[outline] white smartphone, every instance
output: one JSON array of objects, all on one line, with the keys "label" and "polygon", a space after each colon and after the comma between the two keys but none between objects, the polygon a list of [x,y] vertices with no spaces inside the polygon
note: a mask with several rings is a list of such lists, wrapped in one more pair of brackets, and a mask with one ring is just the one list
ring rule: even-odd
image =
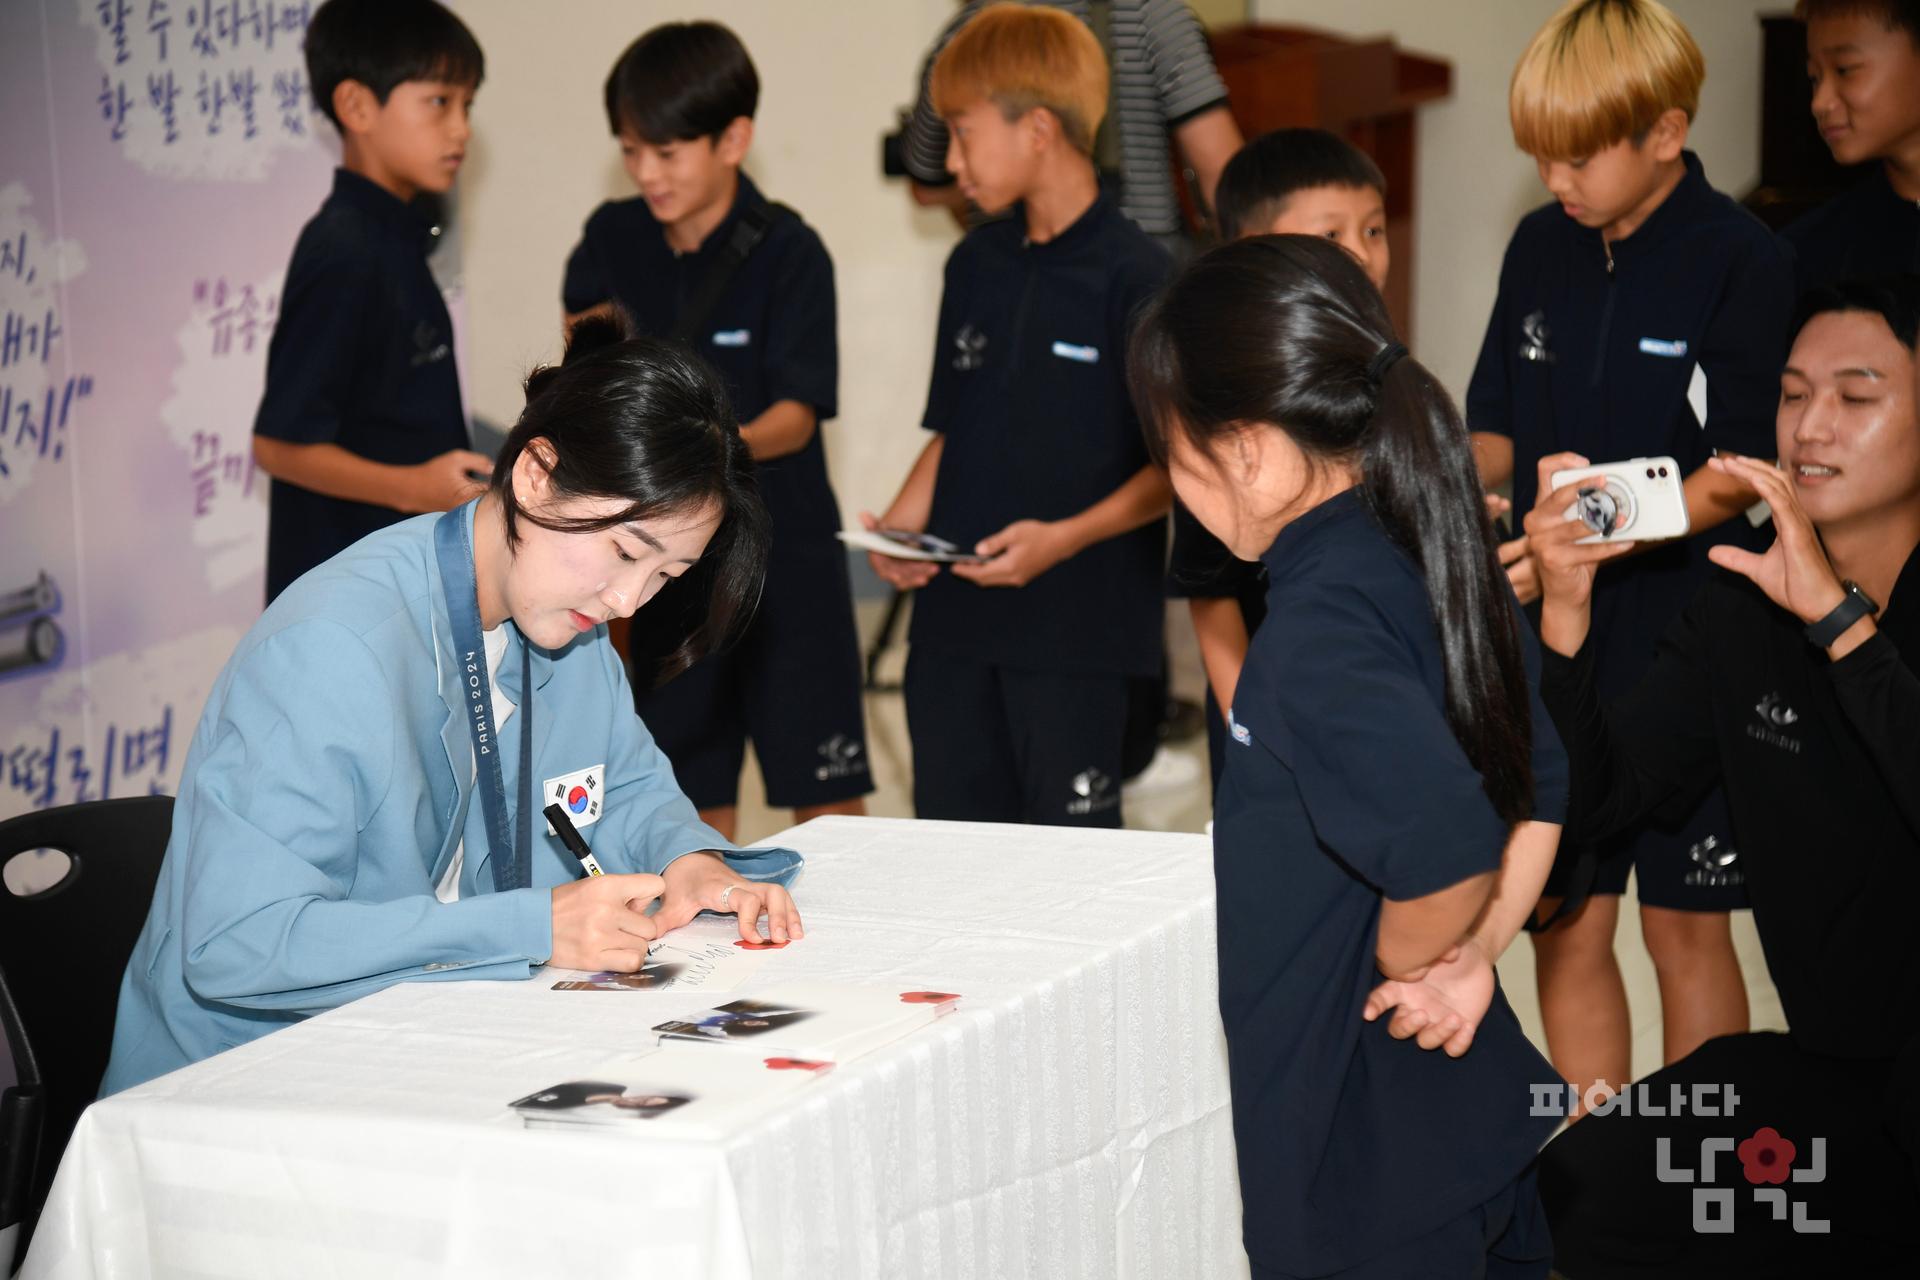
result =
[{"label": "white smartphone", "polygon": [[1593,532],[1577,541],[1580,546],[1610,541],[1650,541],[1684,537],[1690,530],[1681,469],[1672,457],[1649,457],[1555,472],[1551,478],[1554,491],[1578,482],[1581,496],[1567,509],[1566,519],[1581,521]]}]

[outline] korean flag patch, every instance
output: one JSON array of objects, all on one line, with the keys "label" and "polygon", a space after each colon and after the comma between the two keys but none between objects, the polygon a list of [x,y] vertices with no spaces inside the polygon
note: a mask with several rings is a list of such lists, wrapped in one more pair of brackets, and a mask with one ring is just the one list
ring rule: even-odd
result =
[{"label": "korean flag patch", "polygon": [[[544,782],[540,808],[552,803],[559,803],[577,829],[595,824],[603,814],[605,765],[601,763]],[[555,834],[549,823],[546,828],[549,835]]]}]

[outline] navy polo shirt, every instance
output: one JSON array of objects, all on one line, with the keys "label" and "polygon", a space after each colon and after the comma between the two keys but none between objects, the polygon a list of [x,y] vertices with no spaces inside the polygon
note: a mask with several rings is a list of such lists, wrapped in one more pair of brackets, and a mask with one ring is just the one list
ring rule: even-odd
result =
[{"label": "navy polo shirt", "polygon": [[[1388,1036],[1388,1020],[1362,1021],[1363,1002],[1382,978],[1374,962],[1382,900],[1419,898],[1500,866],[1508,833],[1446,720],[1444,660],[1421,574],[1381,528],[1358,490],[1348,490],[1288,524],[1264,557],[1271,581],[1268,618],[1255,636],[1236,693],[1226,770],[1216,798],[1215,852],[1221,1012],[1226,1030],[1247,1251],[1258,1266],[1306,1276],[1342,1269],[1435,1229],[1489,1199],[1523,1172],[1556,1122],[1531,1116],[1531,1085],[1558,1083],[1556,1072],[1527,1039],[1498,990],[1469,1051],[1458,1060]],[[1569,771],[1552,723],[1535,696],[1532,713],[1536,819],[1563,821]],[[1523,627],[1528,682],[1537,688],[1540,653]]]},{"label": "navy polo shirt", "polygon": [[[749,423],[777,401],[792,400],[811,406],[822,423],[837,413],[837,349],[835,287],[831,260],[817,233],[788,209],[771,206],[745,174],[741,174],[735,199],[722,223],[691,253],[676,252],[641,197],[603,203],[591,216],[566,265],[562,303],[569,314],[612,300],[619,302],[641,334],[669,338],[682,311],[695,299],[706,276],[721,263],[738,221],[748,208],[770,209],[774,217],[764,237],[739,267],[691,345],[723,375],[738,420]],[[755,464],[759,487],[775,525],[774,556],[828,539],[841,527],[838,507],[829,483],[821,434],[816,430],[800,451]]]},{"label": "navy polo shirt", "polygon": [[1920,201],[1903,198],[1893,190],[1883,166],[1875,165],[1873,175],[1789,225],[1782,233],[1794,250],[1796,279],[1800,291],[1856,277],[1867,277],[1907,272],[1920,273]]},{"label": "navy polo shirt", "polygon": [[[1708,184],[1697,157],[1688,152],[1685,177],[1639,229],[1607,250],[1597,229],[1583,227],[1552,203],[1523,218],[1507,249],[1496,302],[1466,400],[1469,429],[1509,436],[1514,445],[1513,503],[1522,514],[1535,504],[1539,458],[1570,449],[1598,463],[1644,456],[1672,455],[1686,475],[1703,466],[1714,448],[1765,458],[1775,456],[1775,419],[1793,301],[1790,252],[1760,221]],[[1608,697],[1625,689],[1650,662],[1658,634],[1681,610],[1710,567],[1706,550],[1717,543],[1763,544],[1746,520],[1736,517],[1714,529],[1607,565],[1598,576],[1593,621],[1601,683]],[[1704,380],[1706,417],[1702,424],[1688,399],[1697,373]]]},{"label": "navy polo shirt", "polygon": [[[469,445],[448,312],[426,260],[435,243],[433,229],[414,209],[366,177],[338,168],[329,198],[303,229],[293,251],[268,352],[266,384],[254,425],[254,433],[300,445],[330,443],[383,465],[413,465]],[[267,560],[267,598],[269,603],[296,578],[375,530],[408,517],[396,509],[326,496],[276,479],[271,484]]]},{"label": "navy polo shirt", "polygon": [[[1076,515],[1110,495],[1150,462],[1124,379],[1126,347],[1137,312],[1171,272],[1167,252],[1101,196],[1076,222],[1045,244],[1028,243],[1023,213],[979,226],[957,245],[947,264],[924,427],[945,436],[927,531],[966,547],[1020,519],[1057,520]],[[1150,676],[1160,671],[1166,522],[1158,521],[1090,547],[1020,588],[982,588],[944,571],[916,594],[910,637],[912,645],[1012,667]]]}]

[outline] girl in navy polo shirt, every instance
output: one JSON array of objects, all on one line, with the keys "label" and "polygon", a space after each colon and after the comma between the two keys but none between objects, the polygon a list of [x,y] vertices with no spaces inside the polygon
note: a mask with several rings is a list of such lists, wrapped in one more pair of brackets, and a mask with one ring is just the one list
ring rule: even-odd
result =
[{"label": "girl in navy polo shirt", "polygon": [[1197,260],[1148,311],[1135,338],[1131,376],[1150,444],[1190,511],[1238,557],[1267,564],[1269,619],[1254,638],[1229,714],[1232,741],[1215,808],[1221,1005],[1227,1035],[1248,1250],[1256,1277],[1546,1276],[1550,1248],[1533,1183],[1532,1160],[1556,1121],[1534,1114],[1532,1085],[1559,1082],[1501,996],[1492,966],[1535,902],[1556,850],[1567,788],[1564,754],[1529,688],[1539,657],[1499,565],[1463,423],[1437,381],[1396,342],[1381,296],[1339,246],[1305,236],[1265,236],[1220,247]]}]

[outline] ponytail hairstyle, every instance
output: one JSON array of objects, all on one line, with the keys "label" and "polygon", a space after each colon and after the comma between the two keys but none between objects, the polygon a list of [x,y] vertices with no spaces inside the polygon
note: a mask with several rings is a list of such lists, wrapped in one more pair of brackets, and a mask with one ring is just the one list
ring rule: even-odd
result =
[{"label": "ponytail hairstyle", "polygon": [[1132,339],[1128,374],[1151,454],[1166,466],[1169,432],[1177,431],[1204,456],[1215,457],[1215,442],[1250,423],[1286,432],[1312,465],[1355,463],[1371,515],[1421,570],[1444,656],[1446,719],[1500,816],[1511,824],[1527,819],[1532,807],[1531,722],[1517,611],[1503,571],[1462,419],[1437,380],[1398,345],[1382,299],[1347,252],[1319,237],[1269,235],[1228,243],[1197,258],[1146,311]]},{"label": "ponytail hairstyle", "polygon": [[[518,546],[520,521],[562,533],[590,533],[633,522],[720,511],[721,521],[698,564],[654,596],[650,606],[670,597],[674,626],[647,630],[661,680],[676,674],[739,632],[758,605],[770,540],[770,520],[760,499],[747,446],[742,440],[720,377],[707,363],[681,345],[653,338],[629,338],[621,318],[601,315],[574,323],[561,365],[536,368],[525,381],[526,405],[495,462],[489,489],[502,510],[508,547]],[[511,484],[514,464],[536,439],[548,444],[534,456],[547,464],[553,499],[612,499],[627,504],[614,514],[574,520],[530,510],[518,503]]]}]

